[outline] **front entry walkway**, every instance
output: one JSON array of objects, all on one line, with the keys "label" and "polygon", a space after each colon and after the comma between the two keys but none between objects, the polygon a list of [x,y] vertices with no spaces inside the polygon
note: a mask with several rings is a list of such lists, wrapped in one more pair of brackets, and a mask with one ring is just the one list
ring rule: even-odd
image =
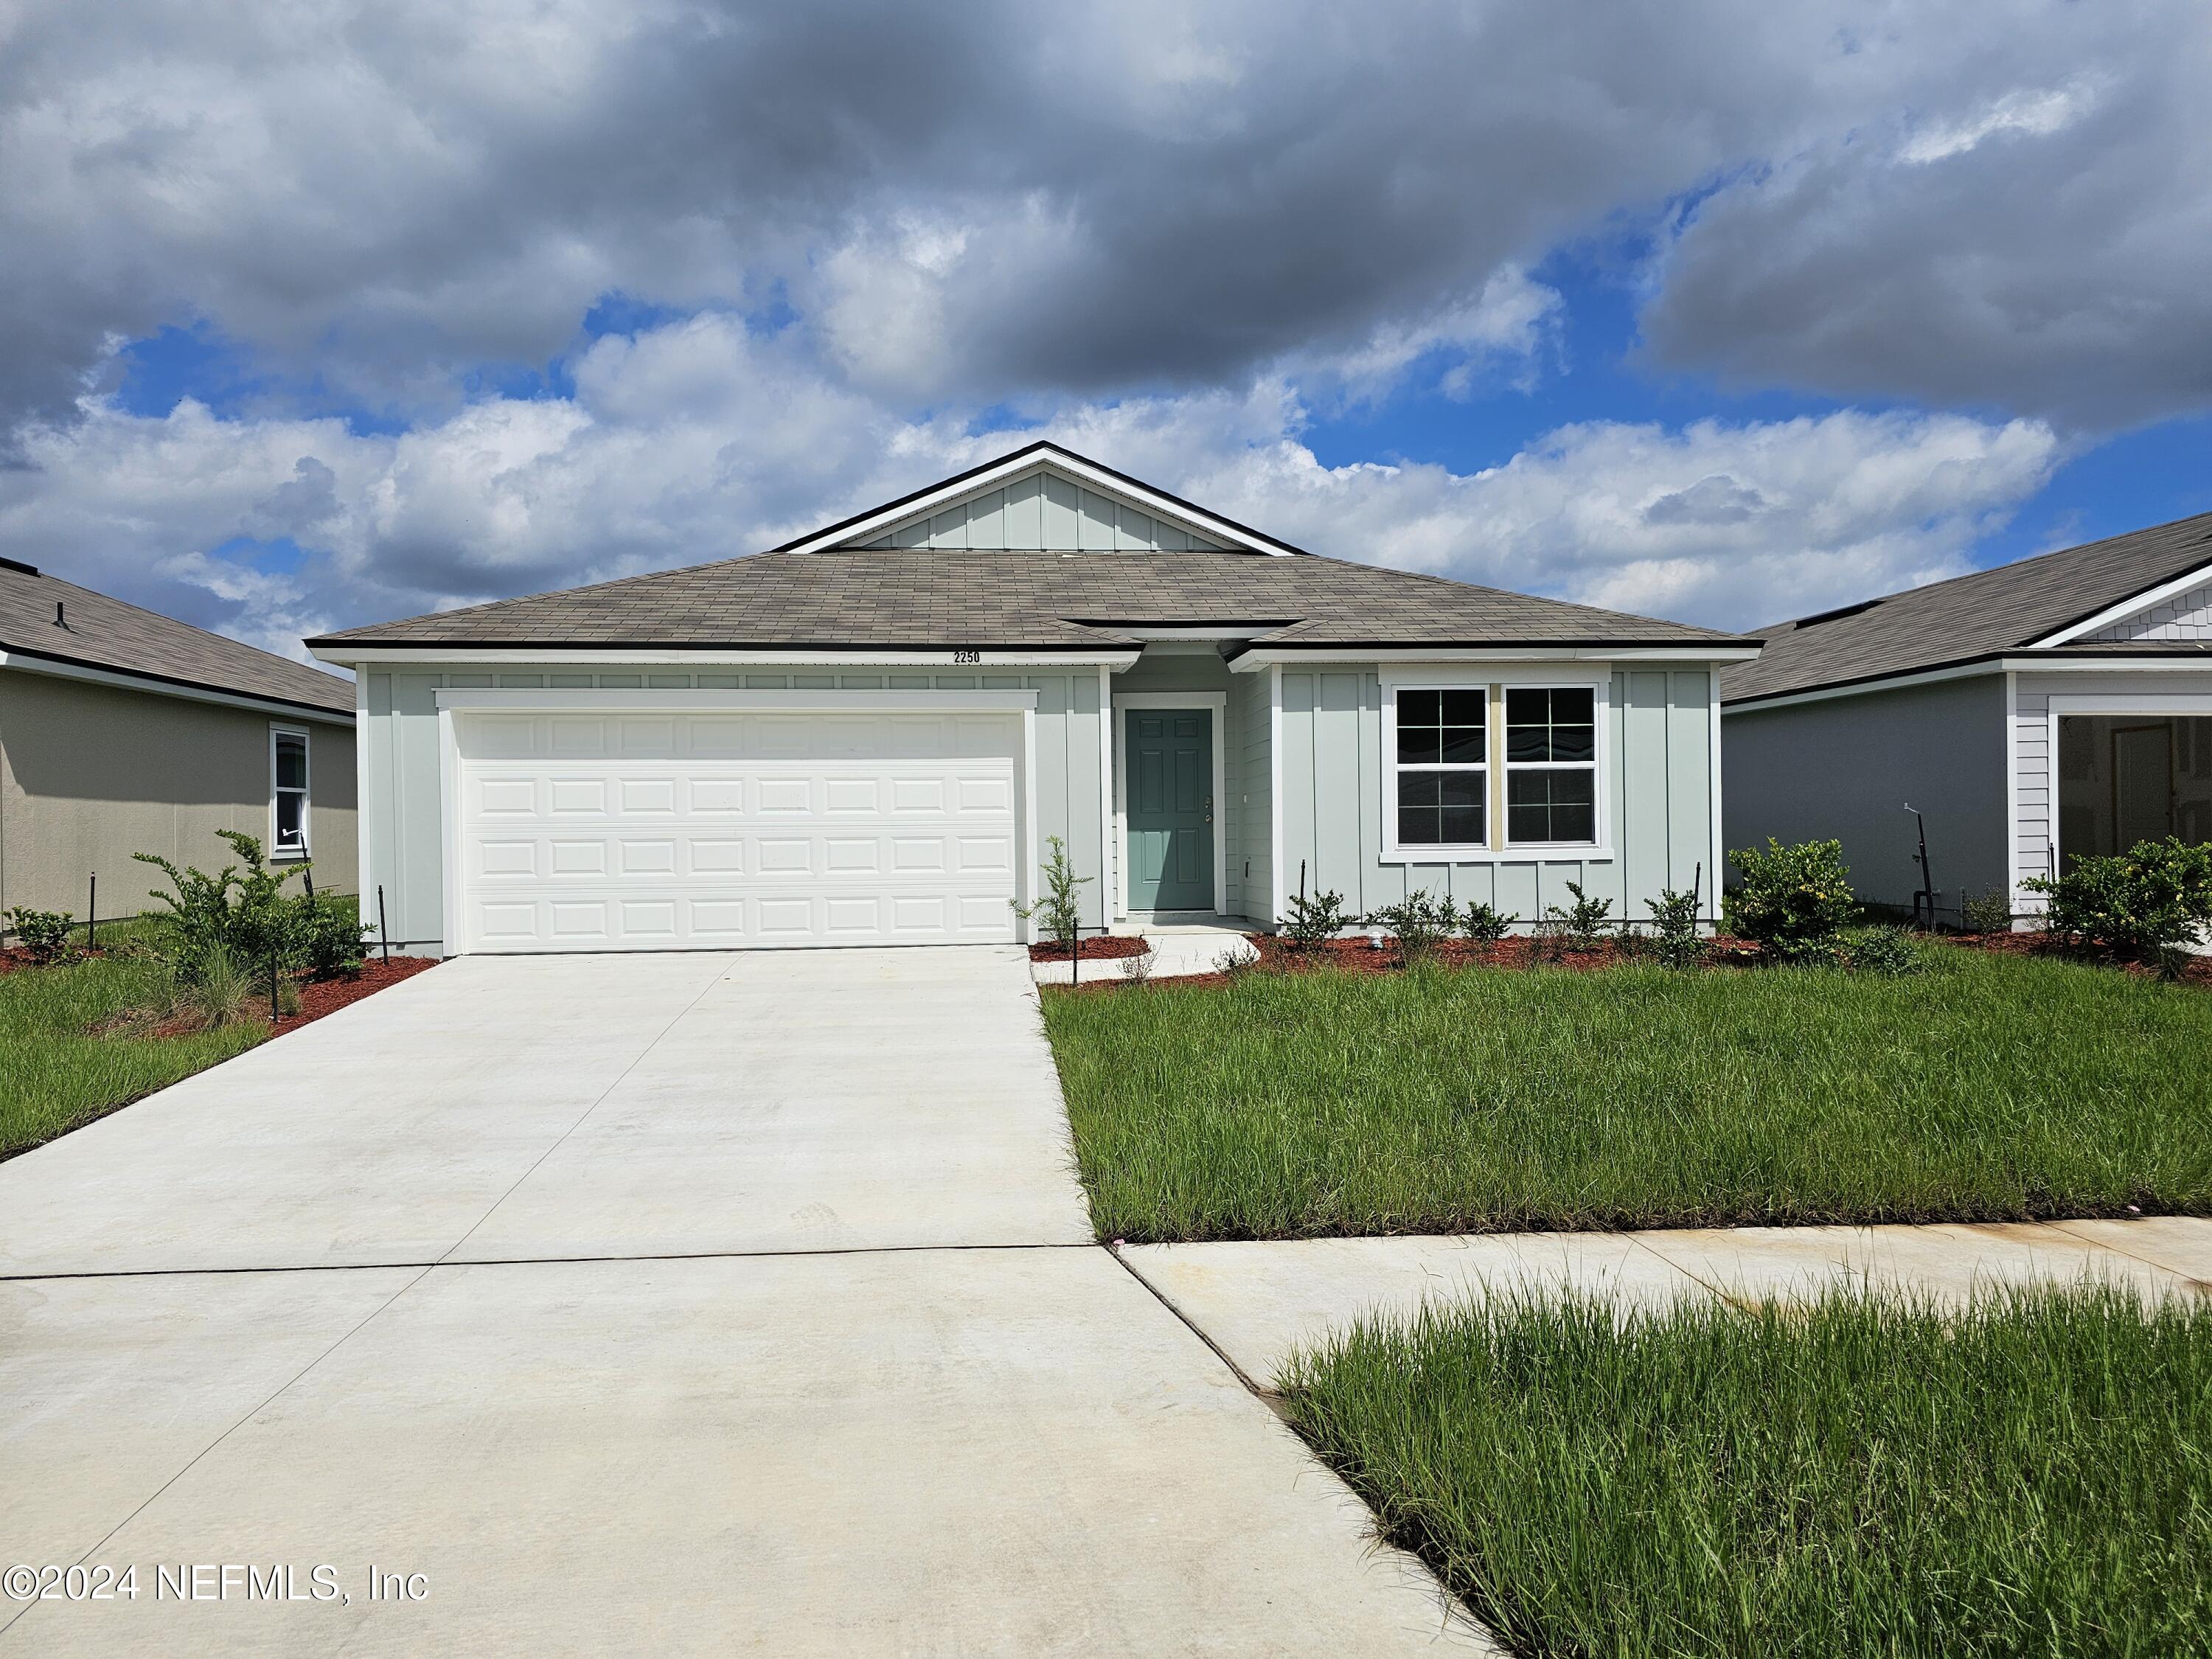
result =
[{"label": "front entry walkway", "polygon": [[[0,1651],[1002,1653],[1011,1655],[1385,1654],[1481,1645],[1417,1562],[1370,1542],[1367,1511],[1090,1231],[1022,952],[961,949],[459,960],[0,1167],[0,1564],[137,1569],[136,1600],[0,1601]],[[200,1600],[159,1591],[197,1565]]]}]

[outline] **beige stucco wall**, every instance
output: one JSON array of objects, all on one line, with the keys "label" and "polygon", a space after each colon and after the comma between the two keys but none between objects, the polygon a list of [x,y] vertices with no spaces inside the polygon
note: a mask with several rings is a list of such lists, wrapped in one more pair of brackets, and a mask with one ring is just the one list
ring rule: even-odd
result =
[{"label": "beige stucco wall", "polygon": [[318,888],[352,892],[357,883],[355,738],[350,727],[9,670],[0,672],[0,908],[23,906],[85,914],[88,875],[98,872],[102,915],[130,915],[148,908],[147,890],[163,878],[131,856],[143,850],[211,870],[235,860],[215,831],[238,829],[268,842],[270,833],[270,728],[272,723],[300,726],[310,732],[310,843]]}]

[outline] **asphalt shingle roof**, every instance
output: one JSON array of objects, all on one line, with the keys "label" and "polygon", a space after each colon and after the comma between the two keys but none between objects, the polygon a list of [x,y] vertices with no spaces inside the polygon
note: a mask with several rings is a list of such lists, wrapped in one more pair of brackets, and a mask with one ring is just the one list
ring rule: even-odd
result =
[{"label": "asphalt shingle roof", "polygon": [[423,644],[461,646],[963,648],[1109,648],[1134,642],[1121,628],[1212,624],[1254,626],[1254,644],[1291,646],[1741,643],[1735,637],[1698,628],[1306,554],[1276,556],[1243,551],[1086,552],[840,550],[804,554],[768,553],[348,630],[311,641],[314,646]]},{"label": "asphalt shingle roof", "polygon": [[[2212,562],[2212,514],[2206,514],[1884,597],[1850,614],[1779,623],[1753,631],[1769,643],[1758,659],[1726,668],[1721,680],[1723,700],[1736,702],[1970,661],[2020,648]],[[2059,647],[2071,654],[2143,653],[2202,654],[2202,648],[2185,642],[2145,642],[2122,646],[2108,643]]]},{"label": "asphalt shingle roof", "polygon": [[[352,715],[355,708],[354,683],[49,575],[0,562],[0,651],[16,652],[193,686],[222,690]],[[65,625],[55,621],[58,603]]]}]

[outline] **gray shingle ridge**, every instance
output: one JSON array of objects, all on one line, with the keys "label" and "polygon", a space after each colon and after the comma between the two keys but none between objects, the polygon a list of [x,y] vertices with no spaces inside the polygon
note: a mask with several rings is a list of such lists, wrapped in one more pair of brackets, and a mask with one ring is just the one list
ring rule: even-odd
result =
[{"label": "gray shingle ridge", "polygon": [[[67,665],[118,673],[155,684],[227,692],[352,716],[356,708],[352,678],[341,678],[68,580],[54,574],[10,564],[0,566],[0,650]],[[56,603],[63,606],[66,626],[55,623]]]},{"label": "gray shingle ridge", "polygon": [[[1723,675],[1723,698],[1730,702],[1882,679],[1905,673],[1963,665],[2021,648],[2212,563],[2212,513],[2203,513],[1871,599],[1862,605],[1765,625],[1750,632],[1769,642],[1758,660],[1732,666]],[[2138,647],[2081,643],[2059,647],[2076,654],[2119,654]]]}]

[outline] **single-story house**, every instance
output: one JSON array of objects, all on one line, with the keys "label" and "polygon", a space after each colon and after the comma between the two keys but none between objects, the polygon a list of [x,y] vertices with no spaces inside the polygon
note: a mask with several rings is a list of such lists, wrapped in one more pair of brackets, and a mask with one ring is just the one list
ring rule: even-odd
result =
[{"label": "single-story house", "polygon": [[1922,885],[1913,807],[1923,815],[1939,917],[1957,921],[1962,895],[2006,894],[2021,915],[2042,908],[2022,881],[2154,838],[2212,841],[2212,514],[2204,514],[1758,629],[1766,651],[1723,675],[1729,846],[1838,837],[1862,896],[1906,908]]},{"label": "single-story house", "polygon": [[235,859],[215,832],[232,829],[258,836],[279,862],[313,859],[318,885],[349,890],[356,870],[353,684],[344,679],[63,580],[18,559],[0,558],[0,905],[87,914],[92,877],[98,876],[100,914],[127,916],[151,908],[147,891],[162,878],[131,855],[143,851],[212,870]]},{"label": "single-story house", "polygon": [[1315,556],[1049,443],[1038,443],[765,553],[342,632],[307,642],[319,657],[356,668],[362,693],[362,888],[382,889],[394,933],[454,952],[1017,941],[1051,837],[1065,844],[1092,930],[1176,917],[1272,926],[1293,891],[1336,890],[1356,914],[1422,889],[1535,917],[1575,880],[1639,919],[1646,896],[1712,878],[1719,830],[1716,668],[1758,647],[1720,633]]}]

